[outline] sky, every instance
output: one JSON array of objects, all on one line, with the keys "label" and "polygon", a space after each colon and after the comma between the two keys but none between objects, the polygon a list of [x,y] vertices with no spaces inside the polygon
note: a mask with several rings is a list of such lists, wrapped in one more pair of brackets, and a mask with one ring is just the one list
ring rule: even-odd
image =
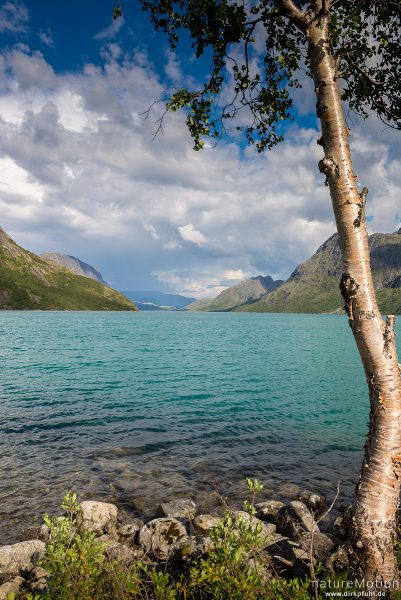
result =
[{"label": "sky", "polygon": [[[283,279],[335,231],[329,194],[317,166],[322,150],[315,142],[320,135],[314,112],[315,101],[311,84],[305,79],[303,89],[294,91],[295,121],[288,126],[286,141],[269,152],[259,154],[235,136],[195,153],[183,113],[169,113],[163,123],[163,131],[154,138],[161,109],[160,103],[144,114],[168,89],[203,81],[208,63],[205,59],[198,65],[186,40],[173,55],[162,33],[155,33],[135,0],[123,1],[124,18],[112,21],[113,0],[0,1],[0,226],[21,245],[36,253],[57,252],[74,255],[97,268],[114,288],[121,290],[161,290],[196,297],[211,297],[244,278],[261,274]],[[391,232],[401,227],[401,136],[373,117],[364,122],[348,114],[354,164],[361,186],[369,188],[367,211],[370,232]]]}]

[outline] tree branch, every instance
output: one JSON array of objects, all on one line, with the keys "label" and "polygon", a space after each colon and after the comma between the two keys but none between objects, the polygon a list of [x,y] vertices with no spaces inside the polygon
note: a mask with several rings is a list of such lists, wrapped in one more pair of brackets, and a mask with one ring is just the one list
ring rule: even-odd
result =
[{"label": "tree branch", "polygon": [[306,15],[302,10],[298,8],[292,0],[277,0],[278,5],[283,9],[285,13],[301,31],[305,31],[308,23],[308,19]]}]

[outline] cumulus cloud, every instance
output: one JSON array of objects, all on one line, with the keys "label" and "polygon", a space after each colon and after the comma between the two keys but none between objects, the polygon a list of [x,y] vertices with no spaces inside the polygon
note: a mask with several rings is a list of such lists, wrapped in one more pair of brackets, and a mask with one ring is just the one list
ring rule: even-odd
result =
[{"label": "cumulus cloud", "polygon": [[[2,53],[0,66],[3,73],[0,83],[0,201],[2,224],[20,243],[37,252],[58,251],[76,255],[99,266],[107,280],[120,289],[163,289],[193,296],[213,296],[244,277],[260,274],[283,278],[336,230],[328,192],[316,166],[322,152],[315,140],[320,136],[316,129],[292,126],[285,142],[271,152],[259,155],[251,148],[243,150],[233,143],[224,143],[203,152],[194,153],[183,113],[167,114],[162,135],[151,141],[163,107],[156,105],[146,120],[143,114],[155,99],[160,98],[165,86],[143,50],[126,53],[115,43],[103,47],[99,64],[86,64],[81,71],[58,74],[40,53],[21,46]],[[374,121],[355,123],[351,140],[361,184],[370,187],[367,210],[372,231],[391,231],[400,227],[401,149],[397,137]],[[177,67],[167,55],[166,70],[170,79],[181,76]]]},{"label": "cumulus cloud", "polygon": [[188,224],[184,226],[178,227],[179,232],[183,240],[186,241],[191,242],[199,246],[201,246],[207,242],[207,239],[200,231],[196,230],[192,224]]}]

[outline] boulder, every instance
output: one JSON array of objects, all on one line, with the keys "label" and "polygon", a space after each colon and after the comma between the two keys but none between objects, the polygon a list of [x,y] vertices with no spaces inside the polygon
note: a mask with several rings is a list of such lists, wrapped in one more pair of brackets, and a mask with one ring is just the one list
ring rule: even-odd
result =
[{"label": "boulder", "polygon": [[283,502],[275,500],[270,500],[262,502],[256,504],[255,507],[257,511],[256,516],[258,519],[274,523],[276,522],[276,517],[279,510],[284,506]]},{"label": "boulder", "polygon": [[51,577],[51,574],[41,567],[37,567],[33,569],[29,575],[28,586],[31,592],[35,594],[43,594],[49,591],[49,585]]},{"label": "boulder", "polygon": [[339,546],[339,541],[332,535],[319,532],[305,533],[300,536],[299,546],[310,554],[311,546],[313,546],[312,554],[320,564],[328,560],[330,554]]},{"label": "boulder", "polygon": [[163,517],[173,518],[178,519],[189,519],[191,520],[195,517],[197,508],[194,501],[189,499],[177,499],[170,502],[162,503],[159,508],[158,513]]},{"label": "boulder", "polygon": [[305,532],[319,531],[319,527],[315,521],[312,514],[305,504],[299,501],[293,501],[288,504],[283,506],[277,513],[277,527],[280,533],[294,539],[298,539]]},{"label": "boulder", "polygon": [[242,523],[249,524],[253,528],[259,527],[261,530],[259,535],[269,538],[271,535],[276,533],[276,525],[270,523],[264,522],[260,520],[254,516],[251,516],[248,512],[244,511],[235,511],[232,513],[236,523],[238,525]]},{"label": "boulder", "polygon": [[214,549],[214,544],[208,536],[187,536],[182,538],[173,544],[170,549],[167,558],[168,568],[173,571],[181,572],[190,568],[194,560],[197,560],[205,556]]},{"label": "boulder", "polygon": [[50,538],[50,528],[45,524],[43,524],[40,529],[39,535],[39,539],[45,543],[49,543],[48,542]]},{"label": "boulder", "polygon": [[22,587],[25,583],[25,580],[19,576],[6,583],[0,586],[0,600],[8,600],[11,593],[17,595],[20,591]]},{"label": "boulder", "polygon": [[144,525],[144,523],[141,518],[136,518],[131,521],[126,523],[119,526],[118,530],[118,534],[122,542],[127,545],[131,546],[136,544],[139,532]]},{"label": "boulder", "polygon": [[326,499],[325,496],[315,493],[309,490],[303,490],[297,499],[305,504],[310,511],[315,515],[319,515],[323,513],[325,508],[325,503]]},{"label": "boulder", "polygon": [[133,564],[142,558],[144,554],[144,550],[142,548],[138,548],[134,549],[120,543],[115,543],[107,546],[105,554],[110,561],[116,561],[120,566],[127,567]]},{"label": "boulder", "polygon": [[157,518],[146,524],[139,532],[139,544],[147,553],[157,559],[163,560],[167,558],[170,549],[178,540],[187,536],[187,531],[183,524],[176,519],[170,518]]},{"label": "boulder", "polygon": [[196,516],[193,522],[195,529],[199,531],[202,534],[209,534],[223,519],[220,517],[214,515],[210,515],[206,514],[207,515],[200,515]]},{"label": "boulder", "polygon": [[39,540],[28,540],[12,545],[8,545],[0,547],[0,584],[9,581],[24,572],[32,570],[36,563],[44,556],[45,550],[45,544]]},{"label": "boulder", "polygon": [[85,501],[81,503],[81,510],[78,516],[78,522],[80,527],[98,535],[107,534],[116,535],[116,530],[118,513],[118,509],[115,505],[108,503],[93,501]]}]

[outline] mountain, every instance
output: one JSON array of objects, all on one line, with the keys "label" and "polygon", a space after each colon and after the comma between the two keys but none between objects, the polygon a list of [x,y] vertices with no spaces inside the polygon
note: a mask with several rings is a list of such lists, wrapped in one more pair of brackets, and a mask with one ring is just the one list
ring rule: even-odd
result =
[{"label": "mountain", "polygon": [[194,311],[214,311],[219,312],[226,311],[230,311],[240,306],[247,305],[254,302],[268,293],[276,289],[284,283],[280,280],[275,281],[269,276],[257,276],[249,279],[246,279],[235,285],[224,290],[214,299],[210,300],[203,299],[195,302],[187,306],[185,310]]},{"label": "mountain", "polygon": [[108,285],[106,281],[103,278],[100,272],[90,265],[73,256],[57,253],[47,253],[39,255],[44,259],[49,260],[67,268],[77,274],[99,282],[104,285]]},{"label": "mountain", "polygon": [[[297,267],[286,282],[276,290],[262,297],[253,304],[246,306],[238,306],[234,310],[257,312],[300,312],[309,313],[336,312],[342,310],[343,302],[339,289],[339,280],[343,271],[342,267],[338,234],[334,234],[323,244],[311,258]],[[369,236],[372,272],[380,309],[384,313],[401,313],[401,229],[394,233],[376,233]]]},{"label": "mountain", "polygon": [[0,228],[0,309],[8,309],[19,310],[23,309],[58,310],[116,310],[133,311],[137,310],[133,303],[121,294],[98,282],[76,274],[62,266],[38,256],[24,249],[18,245]]},{"label": "mountain", "polygon": [[195,298],[187,297],[177,294],[166,293],[159,291],[124,291],[123,294],[135,302],[141,310],[176,310],[185,307],[195,301]]}]

